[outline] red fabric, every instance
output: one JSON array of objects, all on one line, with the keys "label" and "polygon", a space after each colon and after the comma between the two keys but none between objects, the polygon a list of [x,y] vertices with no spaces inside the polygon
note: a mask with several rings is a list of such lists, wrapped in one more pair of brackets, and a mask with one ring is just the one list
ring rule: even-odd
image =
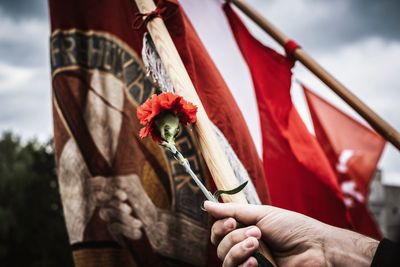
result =
[{"label": "red fabric", "polygon": [[258,195],[263,203],[268,204],[269,200],[267,185],[264,176],[261,159],[260,160],[248,129],[243,117],[230,91],[202,43],[186,15],[180,6],[178,12],[167,20],[166,24],[176,47],[187,70],[209,117],[214,124],[220,129],[247,170],[256,188]]},{"label": "red fabric", "polygon": [[291,101],[290,93],[292,61],[263,45],[255,39],[251,35],[229,5],[225,5],[224,9],[237,42],[248,65],[252,76],[257,99],[261,122],[262,132],[264,168],[270,191],[271,203],[276,206],[299,212],[330,224],[342,227],[349,226],[342,195],[334,174],[325,155],[316,140],[311,136],[303,123]]},{"label": "red fabric", "polygon": [[[178,51],[209,117],[212,121],[223,133],[250,175],[261,201],[265,204],[269,203],[268,188],[264,178],[263,168],[245,121],[230,91],[188,19],[176,0],[165,0],[160,2],[159,8],[167,7],[165,22]],[[129,0],[120,1],[116,6],[114,1],[102,1],[101,5],[89,0],[85,1],[71,0],[62,5],[56,1],[49,1],[51,11],[51,27],[54,31],[58,29],[68,29],[93,30],[111,32],[135,50],[137,54],[141,55],[143,31],[136,31],[132,28],[132,24],[138,11],[136,6]],[[119,18],[107,20],[97,18]]]},{"label": "red fabric", "polygon": [[285,50],[285,52],[288,58],[292,59],[290,60],[295,60],[294,53],[296,49],[300,48],[300,46],[296,41],[292,40],[288,40],[285,44],[284,48]]},{"label": "red fabric", "polygon": [[345,194],[346,201],[350,212],[354,229],[362,233],[378,239],[382,237],[377,226],[372,217],[369,213],[366,206],[366,201],[368,197],[369,184],[376,169],[377,163],[382,153],[386,141],[379,135],[372,130],[363,125],[336,108],[320,97],[310,91],[303,85],[304,91],[311,115],[314,126],[316,136],[336,173],[338,180],[345,192],[351,190]]},{"label": "red fabric", "polygon": [[166,9],[165,7],[163,8],[156,7],[156,9],[147,13],[143,13],[145,14],[139,12],[135,14],[135,19],[133,23],[133,27],[135,30],[139,30],[146,26],[148,22],[157,17],[159,17],[161,18]]},{"label": "red fabric", "polygon": [[[166,21],[166,25],[170,33],[176,47],[209,117],[214,124],[220,129],[247,170],[257,191],[259,197],[263,204],[270,204],[268,188],[264,175],[262,163],[259,157],[244,119],[230,91],[209,55],[186,15],[180,6],[176,15],[171,17]],[[215,247],[210,247],[210,252],[208,262],[208,266],[219,266],[217,257]],[[213,191],[215,187],[212,183]]]},{"label": "red fabric", "polygon": [[[188,71],[208,115],[212,121],[223,133],[248,172],[257,190],[259,197],[263,203],[269,203],[269,197],[262,164],[243,117],[229,89],[208,54],[183,11],[176,0],[167,0],[162,2],[157,6],[161,9],[166,8],[163,18],[185,66]],[[138,31],[133,29],[132,24],[138,11],[133,1],[129,0],[122,0],[117,2],[110,0],[99,1],[87,0],[71,0],[69,1],[49,1],[51,21],[51,27],[53,31],[60,29],[79,29],[79,31],[86,31],[90,30],[110,33],[123,41],[123,45],[141,55],[143,31],[144,29]],[[215,266],[215,256],[209,257],[210,266]],[[215,255],[215,248],[211,248],[211,254]]]}]

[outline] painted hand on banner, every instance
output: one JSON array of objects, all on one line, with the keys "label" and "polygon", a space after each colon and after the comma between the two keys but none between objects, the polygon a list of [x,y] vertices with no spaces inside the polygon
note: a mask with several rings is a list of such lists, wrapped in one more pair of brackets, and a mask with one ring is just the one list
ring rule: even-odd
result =
[{"label": "painted hand on banner", "polygon": [[139,240],[142,236],[142,232],[141,230],[143,225],[142,221],[132,216],[131,217],[132,209],[126,202],[128,197],[125,191],[113,184],[119,180],[117,179],[112,179],[98,176],[90,179],[91,186],[97,202],[97,205],[101,207],[99,213],[100,218],[107,222],[109,231],[113,238],[121,244],[124,244],[122,237],[122,235],[134,240]]},{"label": "painted hand on banner", "polygon": [[91,187],[96,198],[97,204],[100,207],[99,214],[102,219],[108,223],[108,229],[117,242],[123,245],[122,236],[135,240],[141,239],[144,230],[153,248],[162,255],[174,258],[179,258],[192,263],[205,261],[206,257],[206,248],[208,231],[200,227],[188,220],[170,211],[160,209],[156,207],[146,193],[138,176],[134,174],[130,175],[111,177],[103,177],[99,176],[90,179]]}]

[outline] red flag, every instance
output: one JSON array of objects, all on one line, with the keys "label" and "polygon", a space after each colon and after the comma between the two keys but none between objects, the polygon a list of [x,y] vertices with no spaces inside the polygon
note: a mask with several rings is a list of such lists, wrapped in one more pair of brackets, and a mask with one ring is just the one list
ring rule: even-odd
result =
[{"label": "red flag", "polygon": [[[134,1],[128,0],[115,1],[111,0],[98,1],[80,0],[61,1],[49,0],[52,32],[50,43],[53,85],[54,135],[58,173],[65,217],[76,267],[95,266],[206,266],[207,261],[214,266],[208,250],[209,217],[200,208],[204,197],[188,175],[171,156],[150,140],[138,139],[139,125],[136,116],[136,108],[155,92],[140,58],[145,27],[138,30],[143,14],[139,14]],[[237,172],[252,179],[263,202],[268,202],[268,194],[261,163],[244,121],[228,89],[199,40],[176,0],[157,1],[167,26],[209,116],[219,132],[219,136],[227,139],[224,147],[231,157]],[[190,161],[195,173],[207,184],[211,184],[212,180],[200,152],[196,135],[189,128],[183,128],[177,139],[177,144],[182,152]],[[134,220],[142,221],[143,227],[139,230],[137,225]],[[142,237],[137,241],[137,231],[142,232]]]},{"label": "red flag", "polygon": [[369,128],[356,121],[346,114],[336,108],[320,97],[310,91],[303,85],[304,91],[314,126],[315,133],[317,138],[329,160],[331,165],[335,171],[345,197],[345,203],[349,210],[354,230],[378,239],[382,238],[380,232],[374,220],[366,207],[369,189],[369,183],[376,169],[377,163],[382,153],[386,141],[379,135]]},{"label": "red flag", "polygon": [[189,20],[186,16],[183,10],[179,8],[180,12],[166,20],[166,25],[177,48],[181,58],[188,72],[209,117],[213,123],[223,134],[241,162],[245,167],[257,191],[257,193],[262,203],[269,204],[269,198],[267,185],[264,178],[263,168],[245,121],[229,89],[199,38]]},{"label": "red flag", "polygon": [[343,198],[334,174],[325,155],[316,140],[311,136],[303,123],[291,101],[290,94],[292,61],[263,45],[254,39],[228,4],[224,8],[234,35],[251,72],[256,93],[261,122],[263,145],[263,164],[270,191],[270,197],[273,205],[302,213],[330,224],[342,227],[349,226],[346,214],[346,209],[343,203]]},{"label": "red flag", "polygon": [[[260,200],[265,204],[269,204],[269,198],[268,187],[264,178],[264,174],[261,162],[245,121],[227,85],[219,72],[181,6],[179,4],[177,0],[168,0],[164,1],[158,1],[161,5],[165,5],[169,7],[164,16],[164,21],[174,43],[206,111],[210,119],[222,134],[233,151],[244,167],[254,185]],[[133,44],[136,51],[141,51],[142,47],[142,42],[136,42]],[[142,36],[144,32],[132,32],[137,39]]]}]

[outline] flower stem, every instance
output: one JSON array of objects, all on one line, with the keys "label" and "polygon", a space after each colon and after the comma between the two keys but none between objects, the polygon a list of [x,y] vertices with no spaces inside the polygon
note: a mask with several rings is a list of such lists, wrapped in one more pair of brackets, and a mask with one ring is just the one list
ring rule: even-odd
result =
[{"label": "flower stem", "polygon": [[169,151],[178,162],[181,166],[183,166],[185,170],[191,177],[202,192],[209,201],[218,202],[218,201],[213,195],[204,185],[196,175],[191,168],[190,165],[189,161],[177,150],[176,146],[172,143],[163,141],[161,144],[167,151]]}]

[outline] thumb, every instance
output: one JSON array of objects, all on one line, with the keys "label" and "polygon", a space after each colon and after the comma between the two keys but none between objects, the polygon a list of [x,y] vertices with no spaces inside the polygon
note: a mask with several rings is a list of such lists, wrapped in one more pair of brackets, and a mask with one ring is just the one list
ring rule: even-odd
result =
[{"label": "thumb", "polygon": [[267,206],[246,204],[230,203],[217,203],[209,201],[205,201],[204,207],[210,215],[217,219],[220,219],[229,217],[233,217],[239,222],[246,225],[250,225],[255,224],[265,216],[267,215],[271,207]]}]

